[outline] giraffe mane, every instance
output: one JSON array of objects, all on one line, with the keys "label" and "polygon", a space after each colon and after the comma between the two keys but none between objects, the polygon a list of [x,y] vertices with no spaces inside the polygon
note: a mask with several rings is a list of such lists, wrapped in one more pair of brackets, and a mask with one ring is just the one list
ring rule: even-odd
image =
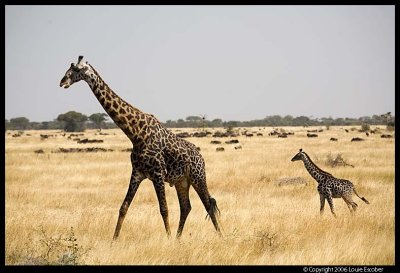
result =
[{"label": "giraffe mane", "polygon": [[[110,89],[111,90],[112,90],[108,85],[102,78],[99,74],[94,68],[92,65],[87,62],[85,63],[90,67],[97,77],[102,80],[106,88]],[[143,112],[138,109],[139,108],[134,107],[129,103],[121,98],[120,97],[121,101],[122,101],[126,103],[127,105],[133,109],[134,109],[141,112]]]},{"label": "giraffe mane", "polygon": [[85,63],[92,69],[96,76],[100,77],[100,80],[101,78],[99,74],[94,68],[92,65],[87,62]]},{"label": "giraffe mane", "polygon": [[306,156],[309,161],[317,168],[320,172],[330,176],[331,176],[333,175],[319,168],[311,159],[307,153],[303,151],[302,153]]}]

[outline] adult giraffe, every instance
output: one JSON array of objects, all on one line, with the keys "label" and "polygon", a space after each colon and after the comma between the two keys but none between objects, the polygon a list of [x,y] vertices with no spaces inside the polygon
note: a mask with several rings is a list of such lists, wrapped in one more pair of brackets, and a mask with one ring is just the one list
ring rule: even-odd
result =
[{"label": "adult giraffe", "polygon": [[77,64],[71,63],[70,67],[66,72],[60,83],[60,87],[68,88],[73,84],[81,80],[85,80],[104,109],[117,125],[127,136],[131,141],[133,146],[131,155],[132,173],[126,196],[120,208],[118,220],[113,238],[116,239],[119,235],[121,227],[128,209],[141,182],[146,178],[153,182],[159,203],[160,210],[168,237],[171,234],[168,217],[168,209],[165,194],[165,182],[169,182],[171,186],[175,186],[180,204],[180,220],[176,237],[180,237],[187,217],[191,209],[189,194],[191,184],[199,196],[218,233],[221,234],[216,217],[216,212],[219,211],[215,199],[210,196],[207,186],[204,160],[194,144],[178,137],[162,125],[153,115],[145,113],[134,107],[119,97],[102,79],[93,67],[83,60],[83,56],[79,56]]}]

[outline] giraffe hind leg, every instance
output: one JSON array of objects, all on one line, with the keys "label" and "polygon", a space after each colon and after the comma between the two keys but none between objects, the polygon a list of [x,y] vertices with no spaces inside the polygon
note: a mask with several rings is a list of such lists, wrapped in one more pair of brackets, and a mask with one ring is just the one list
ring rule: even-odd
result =
[{"label": "giraffe hind leg", "polygon": [[352,205],[353,210],[356,211],[358,206],[356,202],[355,204],[354,200],[351,205]]},{"label": "giraffe hind leg", "polygon": [[207,187],[204,182],[201,184],[197,183],[193,183],[193,186],[195,190],[198,194],[208,214],[208,215],[211,219],[214,226],[214,227],[219,234],[220,235],[222,234],[221,233],[218,222],[216,217],[217,211],[219,214],[219,210],[217,206],[216,200],[209,195]]},{"label": "giraffe hind leg", "polygon": [[346,195],[342,197],[343,199],[346,203],[349,209],[352,213],[356,211],[358,206],[357,203],[356,203],[352,200],[351,196]]},{"label": "giraffe hind leg", "polygon": [[188,183],[186,178],[181,182],[175,183],[175,187],[177,192],[180,208],[180,218],[179,225],[176,236],[178,238],[181,236],[187,217],[191,210],[191,206],[189,196],[189,192],[190,184]]},{"label": "giraffe hind leg", "polygon": [[210,208],[207,215],[206,214],[206,219],[212,215],[216,214],[220,215],[220,211],[218,207],[215,199],[211,197],[210,198]]},{"label": "giraffe hind leg", "polygon": [[353,207],[352,203],[347,200],[348,199],[343,198],[343,199],[345,202],[351,213],[353,213],[355,210]]}]

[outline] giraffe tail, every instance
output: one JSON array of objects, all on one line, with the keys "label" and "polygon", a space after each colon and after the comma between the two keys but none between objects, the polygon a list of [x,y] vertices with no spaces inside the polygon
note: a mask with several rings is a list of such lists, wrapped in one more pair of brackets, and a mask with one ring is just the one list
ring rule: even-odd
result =
[{"label": "giraffe tail", "polygon": [[209,198],[210,202],[210,208],[207,215],[206,214],[206,219],[210,217],[212,215],[216,214],[216,213],[220,214],[220,211],[218,207],[215,199],[211,197]]},{"label": "giraffe tail", "polygon": [[367,201],[364,197],[360,197],[360,196],[355,189],[354,187],[353,189],[354,193],[362,200],[367,204],[370,204],[368,200]]}]

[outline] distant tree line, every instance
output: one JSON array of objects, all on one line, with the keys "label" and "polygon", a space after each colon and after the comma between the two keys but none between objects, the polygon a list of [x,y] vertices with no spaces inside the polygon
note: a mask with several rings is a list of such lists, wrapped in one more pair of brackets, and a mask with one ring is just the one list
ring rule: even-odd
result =
[{"label": "distant tree line", "polygon": [[164,124],[166,127],[175,128],[187,128],[218,127],[223,127],[227,128],[236,127],[267,127],[290,126],[335,126],[358,125],[368,124],[369,125],[388,125],[394,127],[395,118],[388,113],[387,114],[381,115],[365,116],[358,118],[338,118],[334,119],[330,117],[316,118],[302,116],[294,117],[290,115],[283,116],[277,115],[266,116],[265,118],[261,119],[246,121],[224,121],[221,119],[206,120],[198,116],[188,116],[185,120],[179,119],[175,121],[171,120],[167,120]]},{"label": "distant tree line", "polygon": [[60,115],[52,121],[36,122],[30,122],[28,118],[22,117],[13,118],[8,121],[6,118],[5,123],[5,130],[41,130],[54,129],[61,130],[69,132],[74,132],[83,131],[86,129],[97,129],[99,130],[104,129],[117,128],[114,122],[107,122],[108,115],[105,113],[95,113],[89,116],[83,114],[75,111],[70,111]]},{"label": "distant tree line", "polygon": [[[358,118],[330,118],[332,117],[315,118],[303,116],[294,117],[290,115],[283,116],[277,115],[266,116],[266,118],[247,121],[224,121],[219,118],[208,120],[203,116],[189,116],[184,119],[172,120],[168,120],[163,124],[167,127],[172,128],[189,128],[222,127],[226,128],[241,127],[265,127],[270,126],[274,127],[283,126],[325,126],[329,129],[329,126],[364,125],[386,125],[394,128],[395,121],[395,117],[389,112],[382,115],[365,116]],[[70,111],[60,115],[52,121],[38,122],[30,122],[28,118],[24,117],[13,118],[9,120],[5,119],[5,130],[36,130],[57,129],[69,132],[83,131],[86,129],[105,129],[118,128],[112,120],[108,120],[108,115],[105,113],[95,113],[89,116],[74,111]]]}]

